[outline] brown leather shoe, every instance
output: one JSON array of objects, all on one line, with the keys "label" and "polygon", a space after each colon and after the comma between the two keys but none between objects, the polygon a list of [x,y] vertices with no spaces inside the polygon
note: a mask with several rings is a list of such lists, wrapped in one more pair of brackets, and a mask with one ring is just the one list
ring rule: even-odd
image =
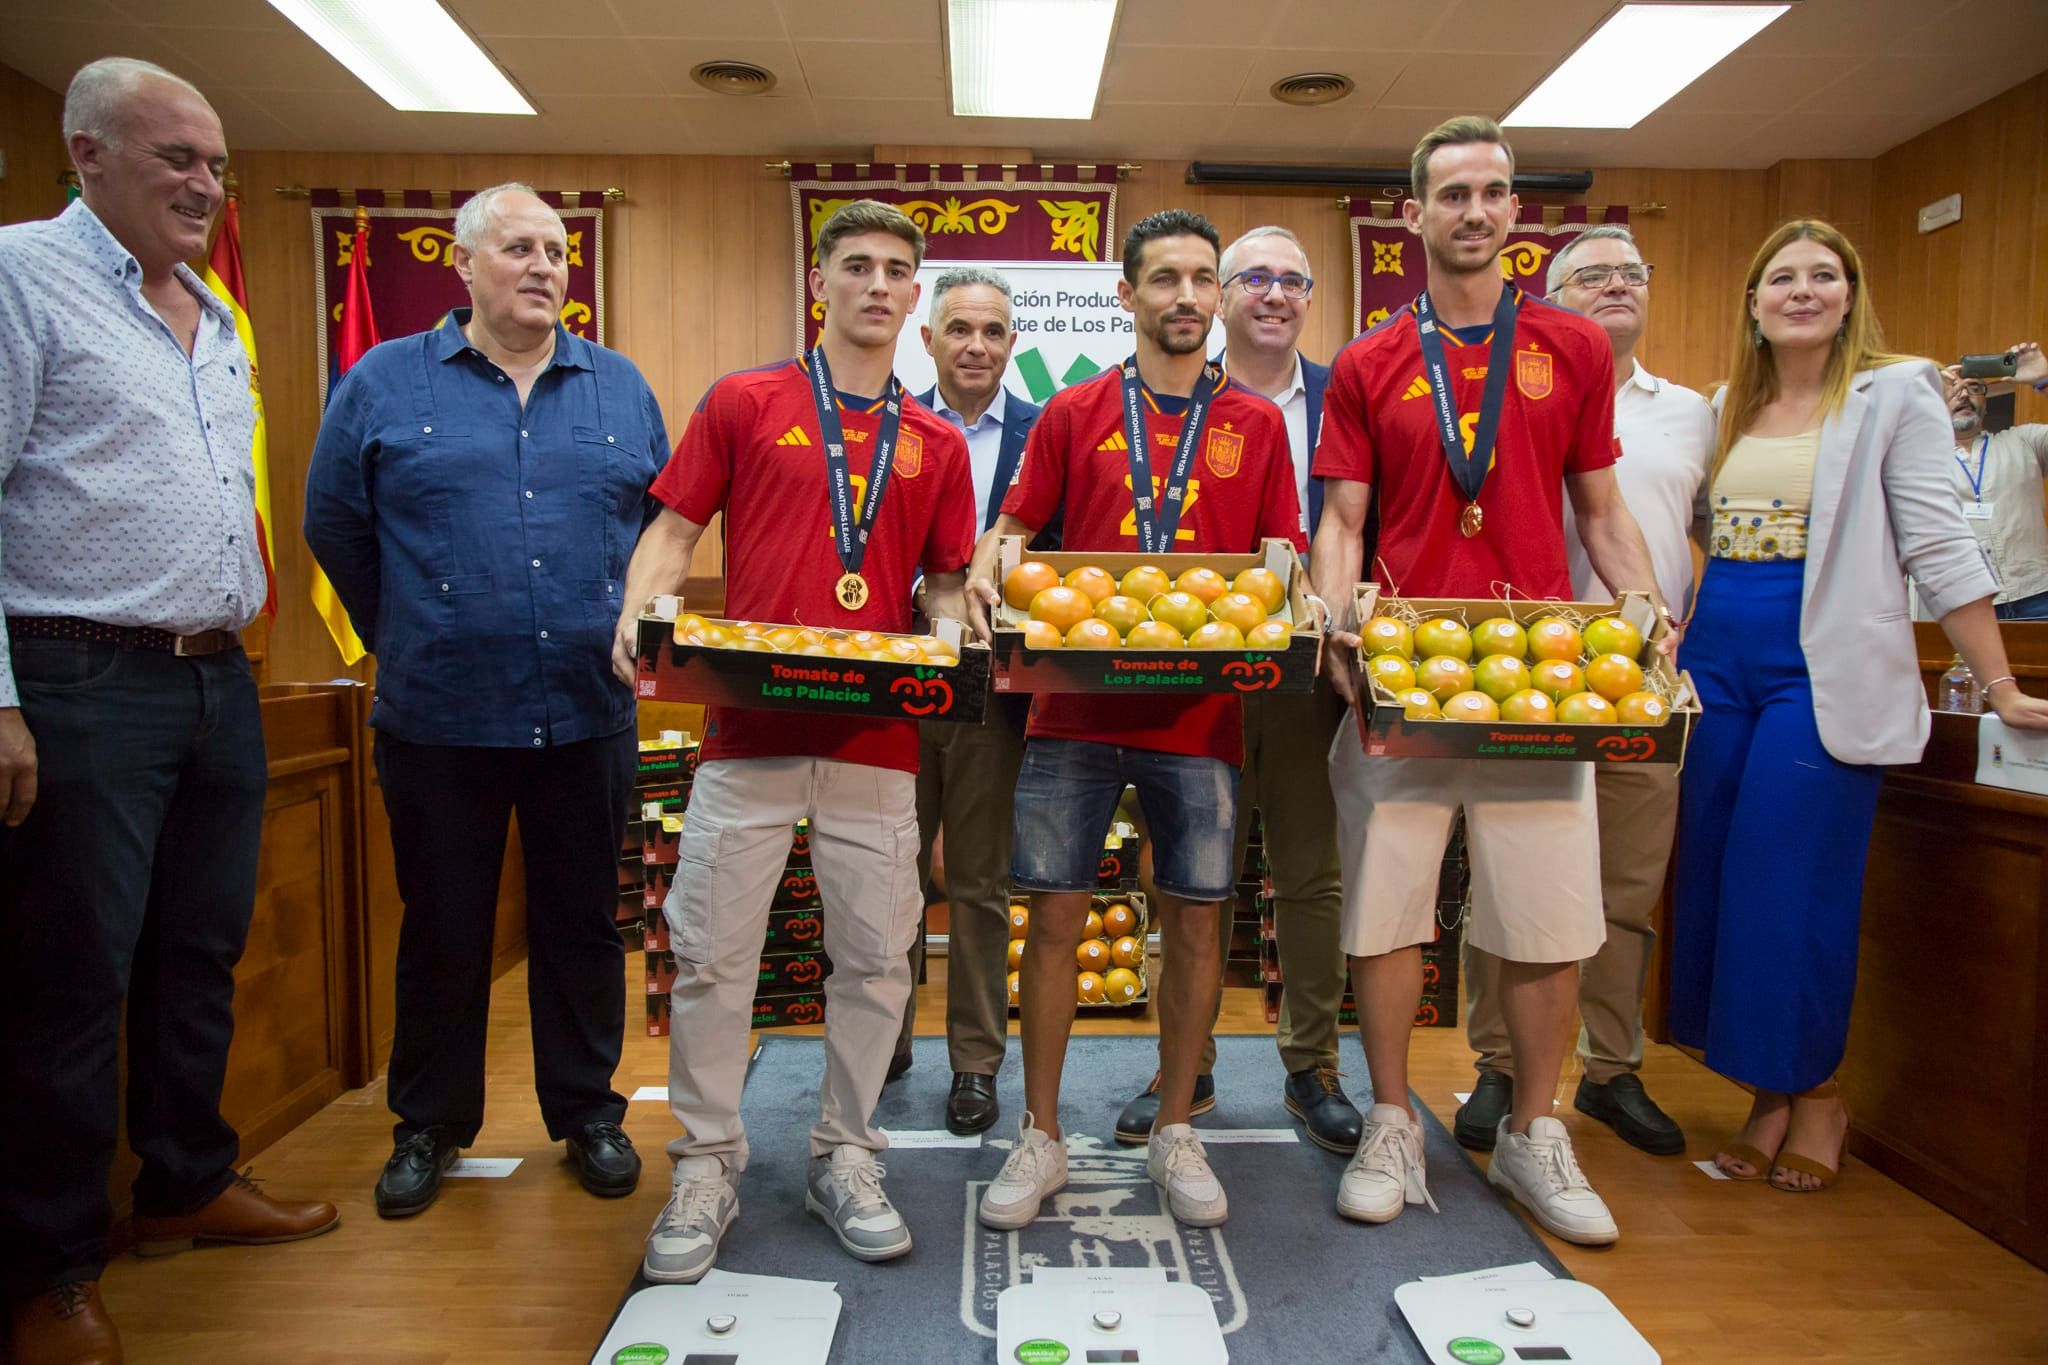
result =
[{"label": "brown leather shoe", "polygon": [[96,1280],[61,1284],[11,1308],[10,1339],[13,1365],[122,1365],[123,1355],[118,1334],[102,1303]]},{"label": "brown leather shoe", "polygon": [[245,1174],[236,1173],[228,1187],[210,1203],[190,1214],[177,1217],[153,1217],[137,1214],[133,1219],[136,1253],[142,1256],[168,1255],[190,1249],[197,1243],[264,1245],[305,1239],[328,1232],[338,1225],[341,1217],[333,1203],[319,1202],[284,1204],[270,1199]]}]

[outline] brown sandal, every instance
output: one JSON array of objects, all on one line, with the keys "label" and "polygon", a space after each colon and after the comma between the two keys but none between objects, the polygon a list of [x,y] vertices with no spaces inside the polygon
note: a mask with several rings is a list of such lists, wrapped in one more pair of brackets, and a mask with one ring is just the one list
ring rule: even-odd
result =
[{"label": "brown sandal", "polygon": [[1722,1144],[1716,1155],[1732,1158],[1749,1166],[1756,1173],[1748,1175],[1737,1175],[1715,1161],[1716,1169],[1726,1178],[1733,1181],[1754,1181],[1766,1179],[1770,1170],[1776,1162],[1774,1157],[1746,1144],[1730,1142]]},{"label": "brown sandal", "polygon": [[[1834,1186],[1839,1180],[1841,1155],[1837,1157],[1838,1166],[1832,1167],[1824,1166],[1817,1160],[1782,1148],[1771,1163],[1772,1169],[1812,1176],[1819,1183],[1809,1188],[1782,1182],[1774,1175],[1768,1180],[1771,1187],[1781,1192],[1800,1194],[1821,1192]],[[1832,1078],[1820,1085],[1792,1096],[1793,1100],[1839,1098],[1839,1084]],[[1842,1141],[1842,1150],[1846,1152],[1847,1134],[1846,1129]]]}]

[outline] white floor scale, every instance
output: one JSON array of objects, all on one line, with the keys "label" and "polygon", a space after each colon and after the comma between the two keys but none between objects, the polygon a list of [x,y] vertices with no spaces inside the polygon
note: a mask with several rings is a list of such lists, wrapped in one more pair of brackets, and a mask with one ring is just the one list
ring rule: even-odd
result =
[{"label": "white floor scale", "polygon": [[592,1365],[827,1365],[842,1303],[832,1284],[767,1276],[726,1274],[714,1269],[695,1285],[656,1285],[637,1292],[627,1302],[592,1360]]},{"label": "white floor scale", "polygon": [[997,1301],[997,1360],[1000,1365],[1225,1365],[1229,1358],[1211,1298],[1201,1287],[1167,1280],[1164,1270],[1039,1268],[1029,1282],[1003,1290]]},{"label": "white floor scale", "polygon": [[1522,1365],[1526,1362],[1577,1362],[1581,1365],[1660,1365],[1661,1357],[1601,1291],[1581,1281],[1555,1278],[1541,1265],[1528,1263],[1462,1275],[1418,1280],[1397,1288],[1395,1300],[1433,1365]]}]

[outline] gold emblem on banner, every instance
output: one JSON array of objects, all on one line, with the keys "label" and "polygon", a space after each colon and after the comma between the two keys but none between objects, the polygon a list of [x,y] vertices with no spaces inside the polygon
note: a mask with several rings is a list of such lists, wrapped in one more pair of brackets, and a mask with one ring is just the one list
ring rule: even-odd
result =
[{"label": "gold emblem on banner", "polygon": [[1205,461],[1212,472],[1219,478],[1229,478],[1237,473],[1241,465],[1244,441],[1242,434],[1225,429],[1208,432],[1205,443]]},{"label": "gold emblem on banner", "polygon": [[1531,350],[1515,353],[1515,375],[1518,387],[1525,396],[1533,400],[1545,399],[1553,389],[1553,362],[1549,354]]},{"label": "gold emblem on banner", "polygon": [[1390,315],[1390,311],[1386,306],[1372,310],[1365,319],[1365,330],[1369,330],[1387,319]]},{"label": "gold emblem on banner", "polygon": [[587,328],[593,319],[593,311],[589,305],[569,298],[560,311],[560,320],[566,329],[577,336],[587,338]]},{"label": "gold emblem on banner", "polygon": [[921,471],[922,438],[914,433],[905,432],[900,437],[898,446],[892,458],[892,467],[896,474],[907,479],[917,477]]},{"label": "gold emblem on banner", "polygon": [[999,234],[1006,229],[1009,219],[1016,211],[1017,206],[991,197],[964,204],[957,196],[949,196],[942,204],[932,200],[912,200],[896,205],[928,235]]},{"label": "gold emblem on banner", "polygon": [[429,226],[423,226],[396,235],[398,240],[407,244],[416,260],[426,264],[453,265],[451,248],[455,241],[454,234],[450,231]]},{"label": "gold emblem on banner", "polygon": [[1039,199],[1039,206],[1050,215],[1052,238],[1050,245],[1051,251],[1072,253],[1090,261],[1098,260],[1101,235],[1100,215],[1102,206],[1100,200],[1061,200]]},{"label": "gold emblem on banner", "polygon": [[1510,281],[1538,274],[1546,257],[1552,254],[1552,249],[1529,240],[1511,240],[1510,245],[1503,251],[1499,259],[1504,278]]},{"label": "gold emblem on banner", "polygon": [[1383,242],[1371,242],[1373,253],[1372,274],[1388,273],[1398,275],[1405,275],[1403,263],[1403,248],[1405,244],[1401,241]]}]

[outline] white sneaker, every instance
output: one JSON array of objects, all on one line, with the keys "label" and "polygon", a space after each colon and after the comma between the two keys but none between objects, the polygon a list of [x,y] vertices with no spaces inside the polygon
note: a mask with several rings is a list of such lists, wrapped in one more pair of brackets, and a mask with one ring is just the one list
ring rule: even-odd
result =
[{"label": "white sneaker", "polygon": [[643,1272],[649,1280],[664,1283],[695,1283],[713,1266],[723,1235],[739,1211],[736,1189],[720,1158],[711,1155],[679,1159],[673,1172],[671,1197],[655,1221],[645,1244]]},{"label": "white sneaker", "polygon": [[1584,1245],[1607,1245],[1618,1241],[1618,1228],[1610,1212],[1578,1167],[1565,1124],[1548,1116],[1533,1119],[1526,1134],[1511,1133],[1505,1118],[1498,1129],[1494,1154],[1488,1174],[1489,1183],[1509,1193],[1546,1229],[1562,1239]]},{"label": "white sneaker", "polygon": [[1401,1212],[1405,1204],[1427,1204],[1433,1213],[1438,1210],[1426,1187],[1423,1146],[1424,1136],[1420,1122],[1400,1106],[1375,1103],[1367,1110],[1360,1144],[1341,1177],[1336,1203],[1337,1211],[1346,1218],[1369,1223],[1388,1223]]},{"label": "white sneaker", "polygon": [[994,1181],[987,1187],[977,1209],[979,1221],[990,1228],[1012,1230],[1026,1227],[1037,1217],[1043,1200],[1066,1188],[1068,1172],[1064,1141],[1057,1141],[1032,1125],[1034,1116],[1027,1111],[1020,1120],[1019,1138]]},{"label": "white sneaker", "polygon": [[1165,1191],[1170,1214],[1181,1224],[1199,1227],[1216,1226],[1226,1222],[1228,1211],[1226,1194],[1208,1162],[1202,1143],[1190,1125],[1183,1123],[1156,1127],[1148,1141],[1147,1175]]},{"label": "white sneaker", "polygon": [[911,1232],[881,1185],[885,1169],[870,1150],[850,1144],[837,1145],[828,1155],[811,1159],[804,1202],[807,1210],[830,1226],[846,1251],[856,1258],[872,1263],[905,1255],[912,1247]]}]

